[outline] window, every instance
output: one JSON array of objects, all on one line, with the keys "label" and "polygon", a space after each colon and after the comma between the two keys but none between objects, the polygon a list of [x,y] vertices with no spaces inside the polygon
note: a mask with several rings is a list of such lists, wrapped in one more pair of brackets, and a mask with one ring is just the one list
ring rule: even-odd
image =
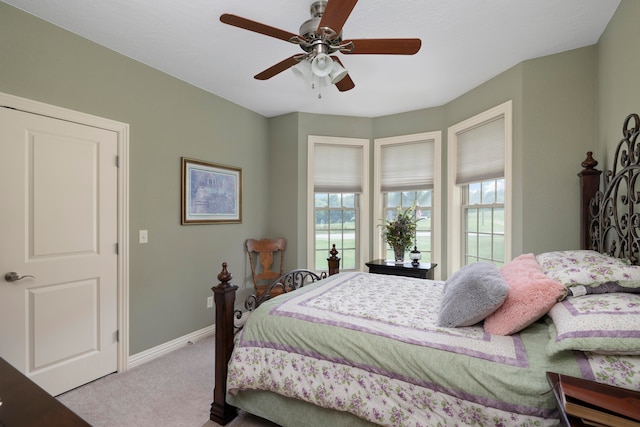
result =
[{"label": "window", "polygon": [[416,203],[415,215],[422,219],[417,224],[416,245],[421,253],[423,262],[438,262],[441,225],[439,220],[440,190],[440,154],[441,132],[424,133],[377,139],[375,141],[374,159],[375,163],[374,174],[374,204],[377,213],[374,234],[374,258],[394,259],[393,251],[382,237],[382,228],[377,226],[396,217],[398,205],[404,210]]},{"label": "window", "polygon": [[463,185],[462,191],[463,199],[462,203],[464,222],[464,265],[480,261],[491,261],[502,267],[505,261],[504,249],[505,245],[504,235],[504,178]]},{"label": "window", "polygon": [[331,247],[335,244],[341,259],[340,270],[360,270],[364,264],[364,258],[368,253],[368,234],[360,231],[368,229],[368,217],[362,213],[361,206],[368,206],[368,140],[362,139],[313,136],[308,137],[308,242],[307,257],[309,268],[318,271],[327,270],[327,260]]},{"label": "window", "polygon": [[314,196],[315,214],[315,259],[314,269],[321,270],[326,268],[327,260],[332,244],[335,244],[340,253],[341,263],[341,270],[355,270],[357,264],[358,246],[356,240],[358,233],[356,226],[358,222],[359,212],[358,193],[320,193],[316,192]]},{"label": "window", "polygon": [[[399,205],[405,211],[416,203],[416,209],[413,217],[421,220],[417,222],[416,239],[416,246],[421,253],[422,257],[421,262],[431,262],[432,258],[432,211],[433,189],[422,189],[424,190],[400,192],[383,192],[384,208],[384,216],[385,220],[393,220],[397,215],[397,209]],[[384,241],[383,259],[394,259],[393,249]],[[409,259],[408,254],[414,247],[408,248],[404,258]]]},{"label": "window", "polygon": [[448,211],[449,215],[448,242],[448,271],[449,275],[461,267],[479,261],[490,261],[500,265],[510,258],[511,250],[510,222],[511,212],[511,100],[449,128],[448,133]]}]

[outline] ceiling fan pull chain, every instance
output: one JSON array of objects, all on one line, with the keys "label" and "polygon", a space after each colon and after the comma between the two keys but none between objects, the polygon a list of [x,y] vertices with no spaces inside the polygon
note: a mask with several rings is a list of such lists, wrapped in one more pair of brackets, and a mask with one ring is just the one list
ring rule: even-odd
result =
[{"label": "ceiling fan pull chain", "polygon": [[321,95],[323,83],[325,79],[326,78],[314,75],[314,80],[318,81],[317,82],[316,86],[317,86],[318,93],[317,97],[319,98],[317,99],[322,99],[322,93]]}]

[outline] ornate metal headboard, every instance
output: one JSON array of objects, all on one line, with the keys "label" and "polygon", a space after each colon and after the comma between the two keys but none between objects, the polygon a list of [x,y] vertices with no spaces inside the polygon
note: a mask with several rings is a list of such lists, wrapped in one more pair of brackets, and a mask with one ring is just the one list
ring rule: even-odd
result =
[{"label": "ornate metal headboard", "polygon": [[640,146],[637,140],[640,132],[640,117],[636,114],[631,114],[624,120],[623,131],[623,137],[617,145],[612,169],[605,171],[603,191],[597,191],[590,202],[590,210],[591,220],[589,229],[590,233],[591,248],[601,253],[606,253],[613,256],[630,260],[634,264],[638,264],[640,255],[640,194],[638,181],[640,172]]}]

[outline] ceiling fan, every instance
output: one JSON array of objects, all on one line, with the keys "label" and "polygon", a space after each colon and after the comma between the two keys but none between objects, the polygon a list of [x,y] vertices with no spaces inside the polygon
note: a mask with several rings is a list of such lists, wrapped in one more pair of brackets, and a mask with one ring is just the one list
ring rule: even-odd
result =
[{"label": "ceiling fan", "polygon": [[299,35],[232,14],[224,14],[219,18],[223,23],[286,41],[300,46],[304,52],[285,59],[254,76],[257,80],[266,80],[292,67],[299,74],[305,77],[315,76],[321,78],[327,77],[341,91],[348,91],[356,86],[335,53],[340,52],[344,54],[381,54],[412,55],[418,52],[421,46],[421,40],[417,38],[375,39],[342,39],[342,28],[358,0],[338,0],[324,1],[314,1],[310,8],[311,18],[300,25]]}]

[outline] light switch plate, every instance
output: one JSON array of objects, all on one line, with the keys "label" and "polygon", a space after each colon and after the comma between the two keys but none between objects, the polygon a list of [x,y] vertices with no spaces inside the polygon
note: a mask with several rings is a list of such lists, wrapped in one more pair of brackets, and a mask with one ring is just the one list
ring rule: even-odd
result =
[{"label": "light switch plate", "polygon": [[144,244],[148,243],[148,230],[139,230],[139,242],[140,244]]}]

